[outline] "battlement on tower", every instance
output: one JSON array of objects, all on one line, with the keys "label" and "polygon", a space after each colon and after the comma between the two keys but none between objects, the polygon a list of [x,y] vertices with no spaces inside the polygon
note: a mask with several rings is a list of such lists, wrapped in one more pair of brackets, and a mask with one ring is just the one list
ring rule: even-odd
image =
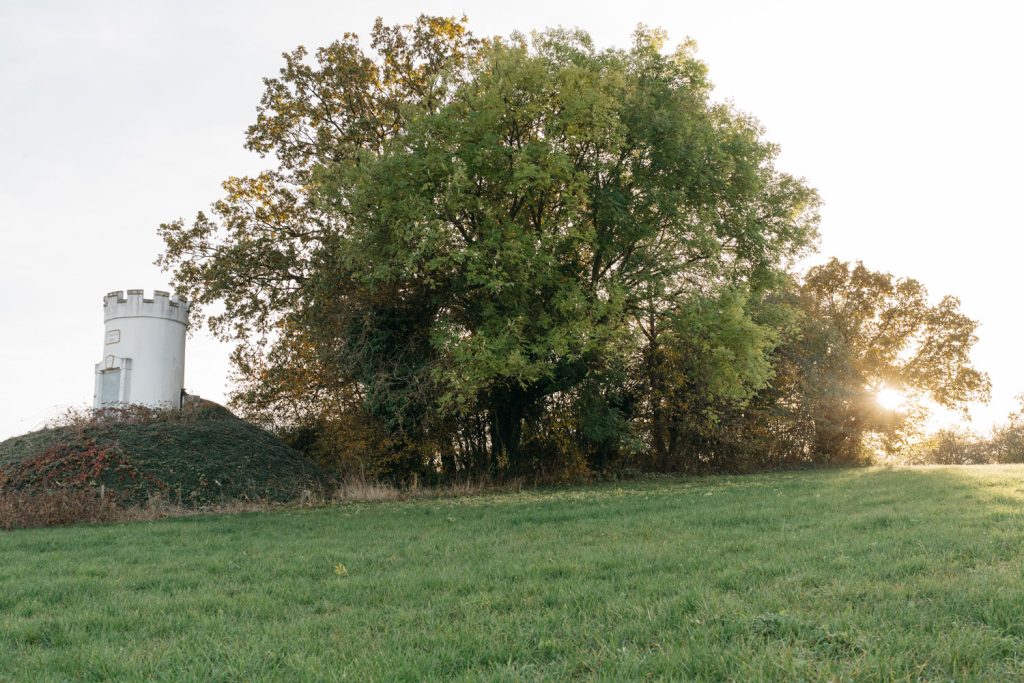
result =
[{"label": "battlement on tower", "polygon": [[151,317],[172,320],[187,325],[189,304],[186,298],[155,289],[152,298],[145,298],[143,289],[129,289],[126,296],[123,290],[110,292],[104,298],[104,322],[118,318],[135,317]]}]

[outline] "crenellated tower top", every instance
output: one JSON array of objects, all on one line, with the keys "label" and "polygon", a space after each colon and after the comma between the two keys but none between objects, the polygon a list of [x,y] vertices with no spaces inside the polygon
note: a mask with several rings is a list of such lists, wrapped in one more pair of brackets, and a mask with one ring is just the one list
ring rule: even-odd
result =
[{"label": "crenellated tower top", "polygon": [[119,318],[138,317],[147,317],[167,319],[187,325],[189,305],[188,301],[183,297],[159,290],[155,290],[151,299],[144,298],[144,289],[128,289],[126,298],[123,291],[116,291],[108,293],[104,298],[104,322]]}]

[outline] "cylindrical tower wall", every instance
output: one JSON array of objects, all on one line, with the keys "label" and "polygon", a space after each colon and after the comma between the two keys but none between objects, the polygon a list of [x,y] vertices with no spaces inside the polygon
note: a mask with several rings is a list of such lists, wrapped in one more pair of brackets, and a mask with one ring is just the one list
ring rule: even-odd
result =
[{"label": "cylindrical tower wall", "polygon": [[112,387],[104,393],[102,373],[121,371],[117,379],[111,378],[117,386],[118,403],[142,404],[155,407],[179,407],[184,381],[184,368],[188,305],[184,299],[170,296],[167,292],[156,291],[152,299],[145,299],[142,290],[129,290],[126,298],[119,292],[112,292],[104,298],[105,335],[103,353],[104,360],[97,365],[96,406],[111,405]]}]

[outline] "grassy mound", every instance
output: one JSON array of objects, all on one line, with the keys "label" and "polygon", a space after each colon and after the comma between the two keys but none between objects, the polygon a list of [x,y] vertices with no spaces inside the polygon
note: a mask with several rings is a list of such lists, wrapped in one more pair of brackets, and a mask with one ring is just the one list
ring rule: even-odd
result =
[{"label": "grassy mound", "polygon": [[199,400],[183,411],[157,411],[136,406],[72,415],[61,424],[0,442],[0,492],[28,494],[67,490],[102,489],[122,505],[138,504],[156,495],[188,507],[255,499],[286,501],[322,483],[322,472],[270,433],[240,419],[220,405]]}]

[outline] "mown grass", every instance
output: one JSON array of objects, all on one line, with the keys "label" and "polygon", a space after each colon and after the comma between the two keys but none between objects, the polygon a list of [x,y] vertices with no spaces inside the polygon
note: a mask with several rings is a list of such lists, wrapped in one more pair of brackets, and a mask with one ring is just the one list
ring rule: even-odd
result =
[{"label": "mown grass", "polygon": [[874,469],[668,480],[457,499],[350,505],[326,509],[195,517],[118,525],[17,531],[0,534],[0,680],[543,680],[565,679],[802,680],[1005,680],[1024,679],[1024,466]]}]

